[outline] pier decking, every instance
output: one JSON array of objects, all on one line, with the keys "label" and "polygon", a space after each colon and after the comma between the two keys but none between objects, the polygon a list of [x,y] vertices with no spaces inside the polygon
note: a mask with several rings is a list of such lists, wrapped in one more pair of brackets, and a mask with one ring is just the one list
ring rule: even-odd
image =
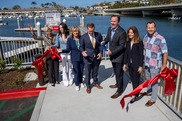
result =
[{"label": "pier decking", "polygon": [[119,102],[124,95],[129,93],[132,89],[131,83],[128,82],[126,78],[124,84],[126,88],[122,96],[116,99],[111,99],[110,96],[117,90],[109,88],[109,84],[110,85],[115,83],[115,78],[110,77],[113,71],[112,66],[109,60],[102,60],[99,71],[99,80],[104,89],[92,88],[91,94],[86,94],[86,88],[81,88],[81,91],[76,91],[74,86],[64,87],[62,83],[58,85],[58,84],[54,87],[48,84],[47,87],[48,87],[46,91],[41,92],[30,121],[36,121],[34,120],[41,121],[122,121],[141,121],[145,120],[150,121],[180,121],[181,119],[177,116],[163,103],[158,99],[154,105],[150,107],[146,107],[145,104],[149,99],[149,97],[143,97],[139,99],[139,100],[132,104],[128,104],[131,98],[130,97],[125,99],[126,104],[124,109],[122,109]]}]

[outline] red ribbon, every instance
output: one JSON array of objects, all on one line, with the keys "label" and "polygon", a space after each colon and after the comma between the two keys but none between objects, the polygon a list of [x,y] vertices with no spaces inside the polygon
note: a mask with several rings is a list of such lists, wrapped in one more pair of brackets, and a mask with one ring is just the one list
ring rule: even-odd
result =
[{"label": "red ribbon", "polygon": [[38,77],[39,79],[42,74],[43,76],[43,72],[42,69],[45,64],[45,61],[43,61],[43,58],[47,56],[48,55],[50,55],[53,61],[55,58],[59,58],[59,60],[63,60],[62,59],[60,55],[58,55],[58,52],[56,48],[52,48],[54,49],[49,49],[45,52],[44,53],[41,57],[35,60],[32,64],[32,65],[37,67],[38,75]]},{"label": "red ribbon", "polygon": [[176,78],[178,74],[178,73],[177,69],[174,69],[174,68],[170,70],[169,71],[169,67],[168,69],[167,67],[163,69],[162,72],[153,78],[146,81],[141,84],[131,92],[123,97],[120,102],[120,103],[123,109],[125,105],[125,103],[124,99],[127,97],[129,97],[133,96],[137,94],[139,94],[139,93],[142,89],[151,85],[157,81],[158,81],[159,78],[162,78],[165,82],[166,83],[164,92],[165,94],[169,94],[171,95],[176,88],[176,86],[174,82],[174,81]]}]

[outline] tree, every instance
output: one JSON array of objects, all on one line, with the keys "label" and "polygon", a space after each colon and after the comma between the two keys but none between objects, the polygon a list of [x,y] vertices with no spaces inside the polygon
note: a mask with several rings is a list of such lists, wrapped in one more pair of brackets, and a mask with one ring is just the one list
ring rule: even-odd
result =
[{"label": "tree", "polygon": [[35,1],[34,1],[32,3],[31,1],[31,5],[33,6],[34,9],[37,4]]},{"label": "tree", "polygon": [[176,0],[150,0],[149,3],[150,1],[150,5],[160,5],[167,4],[176,3]]},{"label": "tree", "polygon": [[11,8],[14,10],[18,10],[21,9],[21,6],[19,5],[15,5]]},{"label": "tree", "polygon": [[43,3],[41,3],[41,7],[44,8],[45,8],[45,4]]}]

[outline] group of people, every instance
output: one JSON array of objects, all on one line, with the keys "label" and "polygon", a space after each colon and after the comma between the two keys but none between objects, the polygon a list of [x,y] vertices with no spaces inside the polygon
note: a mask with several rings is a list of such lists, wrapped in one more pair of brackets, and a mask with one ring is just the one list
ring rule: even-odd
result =
[{"label": "group of people", "polygon": [[[156,32],[156,24],[152,21],[147,23],[146,26],[147,33],[142,40],[140,37],[138,29],[134,26],[129,27],[127,32],[119,25],[120,21],[120,17],[116,15],[111,16],[110,26],[107,32],[106,38],[103,40],[101,33],[95,31],[95,26],[92,22],[87,24],[87,33],[81,35],[79,27],[75,26],[71,27],[68,34],[68,26],[64,23],[59,24],[59,30],[58,34],[54,36],[52,33],[52,29],[48,27],[45,35],[38,37],[33,33],[33,29],[31,25],[29,25],[30,30],[34,38],[44,40],[47,47],[45,48],[58,48],[58,52],[62,53],[61,54],[62,60],[62,79],[65,86],[71,85],[75,82],[76,90],[80,90],[80,87],[84,87],[83,80],[83,71],[85,68],[85,77],[86,91],[89,95],[93,86],[99,89],[103,89],[99,82],[98,77],[99,66],[101,61],[102,55],[102,45],[109,43],[109,48],[105,52],[110,58],[112,65],[116,81],[117,82],[113,85],[108,86],[111,88],[117,88],[116,92],[110,97],[113,99],[118,98],[124,92],[123,85],[123,76],[124,72],[128,69],[133,89],[139,86],[140,82],[140,76],[143,71],[145,74],[146,80],[153,78],[157,75],[166,67],[168,55],[168,50],[165,38]],[[47,66],[49,82],[54,86],[56,82],[59,83],[58,72],[59,74],[59,59],[52,60],[49,56],[46,59],[46,66]],[[151,95],[150,100],[144,105],[148,106],[152,106],[156,102],[157,98],[158,86],[158,82],[148,87],[147,92],[142,93],[140,96]],[[136,94],[131,100],[130,103],[135,102],[140,94]],[[93,83],[90,82],[91,78],[93,79]],[[68,64],[65,63],[68,62]],[[65,66],[68,65],[68,67]]]}]

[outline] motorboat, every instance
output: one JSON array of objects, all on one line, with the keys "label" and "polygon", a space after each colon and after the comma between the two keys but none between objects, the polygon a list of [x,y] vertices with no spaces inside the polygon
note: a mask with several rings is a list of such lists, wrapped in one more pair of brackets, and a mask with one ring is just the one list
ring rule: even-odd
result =
[{"label": "motorboat", "polygon": [[7,25],[8,25],[8,22],[3,22],[1,18],[0,21],[0,26]]},{"label": "motorboat", "polygon": [[169,19],[174,20],[180,20],[182,18],[180,17],[169,17]]}]

